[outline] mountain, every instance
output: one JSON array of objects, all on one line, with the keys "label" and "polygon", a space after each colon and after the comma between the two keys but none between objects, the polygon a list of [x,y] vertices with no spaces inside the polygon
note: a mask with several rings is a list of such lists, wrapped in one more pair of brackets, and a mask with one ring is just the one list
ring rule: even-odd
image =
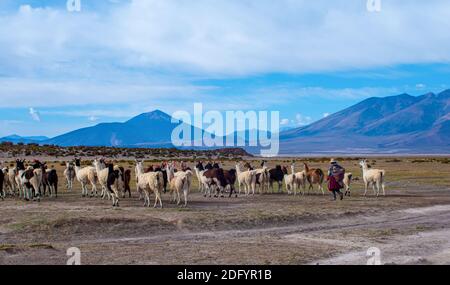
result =
[{"label": "mountain", "polygon": [[[173,147],[171,139],[173,129],[183,123],[178,121],[172,122],[171,116],[159,110],[141,114],[123,123],[103,123],[92,127],[84,128],[67,133],[45,141],[42,143],[64,146],[106,146],[129,147]],[[195,132],[199,132],[203,135],[205,131],[186,124],[185,128],[190,129],[192,136]],[[238,133],[236,132],[231,135],[235,136],[232,140],[236,145]],[[247,142],[249,137],[249,131],[245,131],[246,137],[245,141]],[[225,143],[225,137],[219,137]],[[207,148],[203,146],[198,148]]]},{"label": "mountain", "polygon": [[439,94],[430,93],[416,97],[406,94],[381,98],[370,98],[308,126],[286,131],[280,134],[280,148],[282,153],[289,154],[318,152],[339,153],[371,153],[446,153],[450,152],[450,89]]},{"label": "mountain", "polygon": [[30,143],[40,143],[49,139],[48,137],[44,136],[32,136],[24,137],[14,134],[12,135],[0,138],[0,142],[11,142],[16,144],[19,143],[29,144]]},{"label": "mountain", "polygon": [[[450,153],[450,90],[437,94],[430,93],[415,97],[407,94],[380,98],[376,97],[368,99],[307,126],[287,130],[280,132],[280,155],[310,154],[335,154],[402,153]],[[172,132],[176,126],[181,126],[190,130],[192,134],[197,131],[205,135],[205,131],[175,120],[172,124],[172,117],[161,111],[157,110],[152,112],[142,114],[122,123],[104,123],[94,126],[77,130],[49,139],[42,137],[22,137],[15,135],[0,139],[2,141],[47,144],[53,144],[63,146],[107,146],[130,147],[173,147],[171,140]],[[248,145],[251,131],[246,130],[243,135],[237,132],[231,134],[235,137],[232,141],[237,142],[236,136],[242,136]],[[253,153],[259,153],[260,147],[248,146],[246,150]]]},{"label": "mountain", "polygon": [[133,147],[172,147],[171,138],[172,130],[177,126],[184,123],[180,122],[172,123],[172,117],[159,110],[141,114],[123,123],[102,123],[92,127],[84,128],[67,133],[45,141],[45,143],[63,146],[110,146]]}]

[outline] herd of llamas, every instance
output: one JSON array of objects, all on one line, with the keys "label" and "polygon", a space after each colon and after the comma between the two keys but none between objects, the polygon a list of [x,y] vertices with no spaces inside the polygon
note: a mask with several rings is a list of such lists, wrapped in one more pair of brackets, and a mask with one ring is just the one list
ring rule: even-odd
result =
[{"label": "herd of llamas", "polygon": [[[253,168],[249,162],[237,163],[233,169],[223,169],[219,163],[211,162],[205,163],[199,162],[194,166],[194,171],[185,163],[164,162],[160,165],[144,168],[144,162],[136,160],[135,171],[136,191],[146,207],[151,207],[150,196],[154,196],[153,207],[163,207],[162,194],[169,192],[172,202],[185,207],[188,203],[188,196],[191,191],[193,176],[197,178],[200,192],[206,197],[223,197],[227,192],[230,197],[237,196],[242,193],[246,196],[272,191],[277,184],[277,191],[281,193],[284,185],[289,195],[307,194],[316,186],[320,194],[325,195],[323,184],[326,179],[325,173],[319,168],[311,168],[304,162],[302,171],[296,172],[294,163],[289,167],[277,165],[274,169],[267,167],[264,160],[258,168]],[[76,159],[72,162],[66,163],[64,174],[68,191],[72,191],[75,179],[80,183],[82,197],[98,197],[105,199],[112,200],[113,207],[118,207],[120,198],[131,197],[130,183],[132,178],[131,170],[107,162],[103,159],[95,159],[92,165],[83,167],[80,159]],[[46,196],[53,197],[58,195],[58,176],[55,169],[48,169],[47,165],[36,160],[25,167],[25,160],[17,159],[15,167],[4,167],[0,173],[0,195],[2,200],[9,196],[29,201],[33,200],[37,201]],[[362,177],[365,188],[364,197],[368,189],[371,185],[375,195],[379,197],[381,190],[385,196],[385,170],[369,168],[366,160],[362,160],[359,164],[362,170]],[[352,180],[352,173],[345,173],[343,183],[345,195],[350,195],[350,187]]]}]

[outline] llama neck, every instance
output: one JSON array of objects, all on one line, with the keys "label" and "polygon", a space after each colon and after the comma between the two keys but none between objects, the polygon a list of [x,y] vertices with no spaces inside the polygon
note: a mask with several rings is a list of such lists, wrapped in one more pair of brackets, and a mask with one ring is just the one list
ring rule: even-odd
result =
[{"label": "llama neck", "polygon": [[363,173],[367,172],[368,168],[366,164],[365,163],[362,167],[362,169]]},{"label": "llama neck", "polygon": [[175,177],[173,168],[169,168],[168,170],[167,168],[167,177],[169,181],[172,181],[174,178]]},{"label": "llama neck", "polygon": [[99,162],[95,162],[95,167],[97,172],[99,172],[103,169],[100,168]]},{"label": "llama neck", "polygon": [[291,165],[291,171],[293,175],[295,172],[295,166],[293,165]]},{"label": "llama neck", "polygon": [[141,165],[137,164],[139,165],[136,165],[136,172],[138,176],[142,175],[143,173],[143,171]]},{"label": "llama neck", "polygon": [[75,166],[75,172],[77,176],[78,174],[81,169],[81,167],[79,166]]}]

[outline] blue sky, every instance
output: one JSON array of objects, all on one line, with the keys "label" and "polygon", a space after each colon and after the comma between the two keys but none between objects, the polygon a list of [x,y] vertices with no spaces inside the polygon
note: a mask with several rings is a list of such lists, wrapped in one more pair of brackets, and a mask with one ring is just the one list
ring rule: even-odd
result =
[{"label": "blue sky", "polygon": [[53,136],[78,128],[111,121],[124,121],[135,115],[157,109],[170,113],[179,110],[192,111],[194,102],[202,102],[207,110],[279,110],[283,125],[293,127],[310,123],[372,96],[386,96],[408,93],[414,95],[441,91],[450,88],[450,42],[447,37],[450,26],[450,2],[443,0],[419,1],[397,0],[382,0],[381,12],[367,12],[365,0],[309,1],[295,0],[201,0],[193,1],[171,0],[81,0],[82,11],[71,13],[66,10],[66,0],[1,0],[0,6],[0,136],[12,134]]}]

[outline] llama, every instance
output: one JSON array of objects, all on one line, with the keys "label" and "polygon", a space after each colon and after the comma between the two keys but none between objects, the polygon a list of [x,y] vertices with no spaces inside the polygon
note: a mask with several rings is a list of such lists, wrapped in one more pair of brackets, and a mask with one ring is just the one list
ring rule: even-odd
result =
[{"label": "llama", "polygon": [[[3,190],[5,193],[6,194],[7,189],[9,193],[9,196],[13,197],[14,196],[16,191],[15,188],[14,175],[13,169],[8,169],[10,168],[6,167],[2,169],[3,177],[4,175],[3,186]],[[11,179],[11,173],[13,173],[12,180]]]},{"label": "llama", "polygon": [[309,184],[308,192],[313,189],[313,185],[316,184],[318,185],[318,191],[322,191],[322,195],[325,195],[324,189],[322,185],[324,180],[324,174],[322,170],[320,169],[310,169],[306,163],[304,163],[304,170],[306,174],[306,179]]},{"label": "llama", "polygon": [[20,190],[19,189],[17,182],[16,184],[17,168],[9,168],[7,178],[9,186],[13,196],[17,195],[15,194],[21,194],[17,192]]},{"label": "llama", "polygon": [[292,174],[289,174],[287,169],[288,168],[284,167],[282,169],[284,177],[285,186],[289,196],[290,195],[291,195],[293,191],[295,196],[296,195],[295,180],[295,175],[292,167],[291,166]]},{"label": "llama", "polygon": [[245,171],[241,171],[240,165],[236,164],[237,179],[238,181],[239,194],[241,193],[241,189],[242,185],[244,187],[245,195],[247,196],[249,195],[251,190],[252,190],[254,196],[255,192],[255,184],[253,183],[254,179],[254,174],[249,164],[247,163],[246,162],[247,170]]},{"label": "llama", "polygon": [[[17,168],[21,169],[19,171],[20,182],[22,185],[24,192],[24,196],[26,201],[34,200],[40,201],[39,189],[41,180],[42,179],[37,176],[41,174],[40,169],[34,169],[30,165],[27,169],[23,170],[23,167]],[[38,170],[40,171],[35,171]]]},{"label": "llama", "polygon": [[[217,192],[218,193],[223,192],[224,190],[225,185],[226,185],[224,176],[223,169],[214,167],[213,168],[206,170],[203,174],[205,181],[207,192],[208,192],[210,197],[212,196],[212,192],[215,188]],[[207,196],[206,192],[205,194],[205,198]]]},{"label": "llama", "polygon": [[113,207],[119,207],[119,183],[121,178],[121,174],[119,169],[114,167],[113,164],[108,164],[106,169],[108,170],[106,185],[107,190],[111,195],[112,199]]},{"label": "llama", "polygon": [[264,191],[268,192],[269,188],[269,174],[267,166],[266,168],[266,163],[264,160],[261,165],[262,168],[254,170],[253,171],[255,175],[254,177],[254,181],[255,185],[259,185],[259,189],[261,195]]},{"label": "llama", "polygon": [[294,173],[294,185],[295,189],[302,189],[301,192],[302,195],[304,195],[306,185],[307,177],[306,171],[304,170],[300,172],[295,172],[295,165],[294,162],[291,166],[292,173]]},{"label": "llama", "polygon": [[345,173],[343,181],[344,185],[345,192],[345,196],[350,196],[350,188],[352,180],[353,175],[351,174],[353,173]]},{"label": "llama", "polygon": [[[368,165],[366,160],[363,160],[359,163],[362,169],[365,188],[364,196],[366,196],[369,184],[372,184],[372,187],[375,195],[378,197],[380,193],[380,188],[381,188],[383,192],[383,196],[385,196],[385,183],[384,185],[385,170],[373,169],[369,169]],[[376,190],[375,188],[376,185]]]},{"label": "llama", "polygon": [[82,197],[84,197],[88,196],[88,190],[87,185],[90,183],[92,187],[91,192],[91,197],[93,197],[95,192],[95,195],[97,195],[97,189],[96,185],[97,181],[97,176],[94,167],[90,166],[82,168],[81,167],[81,160],[79,159],[75,159],[75,171],[77,179],[80,183],[82,188]]},{"label": "llama", "polygon": [[159,200],[160,208],[163,208],[161,197],[161,193],[163,190],[164,184],[164,180],[162,172],[156,172],[144,173],[143,170],[144,169],[142,161],[137,163],[136,168],[137,187],[137,191],[143,195],[144,199],[144,207],[146,206],[150,207],[149,190],[155,193],[155,199],[154,208],[156,208]]},{"label": "llama", "polygon": [[42,192],[41,190],[42,184],[45,168],[45,163],[41,163],[40,161],[36,160],[35,159],[33,166],[32,165],[34,175],[30,180],[30,182],[33,187],[34,191],[35,191],[34,196],[38,195],[38,197],[42,197]]},{"label": "llama", "polygon": [[40,161],[35,161],[34,166],[29,166],[25,169],[24,162],[25,164],[25,160],[16,160],[16,168],[18,169],[16,178],[16,182],[23,191],[23,196],[26,201],[34,200],[40,201],[40,190],[42,179],[42,170],[40,169],[41,165]]},{"label": "llama", "polygon": [[216,186],[216,194],[213,196],[217,198],[220,197],[224,197],[225,190],[229,188],[229,198],[235,193],[237,198],[237,193],[236,193],[234,185],[236,181],[236,169],[224,170],[221,168],[214,168],[205,173],[206,177],[212,178],[213,183],[212,184]]},{"label": "llama", "polygon": [[236,171],[238,180],[239,194],[241,194],[241,187],[244,186],[245,195],[247,196],[251,193],[249,192],[252,191],[252,195],[255,195],[256,186],[256,182],[255,173],[252,169],[249,163],[245,163],[244,168],[245,166],[246,171],[241,171],[240,165],[236,163]]},{"label": "llama", "polygon": [[102,199],[106,198],[110,199],[110,193],[107,188],[107,182],[108,178],[109,170],[105,165],[103,161],[104,160],[99,160],[95,159],[93,163],[97,175],[97,179],[100,185],[102,190],[101,193],[101,197]]},{"label": "llama", "polygon": [[205,184],[202,180],[202,177],[205,170],[203,166],[203,164],[200,160],[200,162],[198,162],[194,169],[195,169],[196,176],[199,183],[199,192],[203,194],[204,193],[206,193],[206,189]]},{"label": "llama", "polygon": [[124,167],[119,167],[119,170],[121,174],[121,180],[122,188],[121,186],[122,192],[122,198],[125,198],[127,191],[130,199],[131,197],[131,190],[130,186],[131,178],[131,170],[129,169],[125,170]]},{"label": "llama", "polygon": [[139,178],[138,173],[149,173],[146,171],[144,171],[144,168],[143,161],[141,161],[135,160],[136,164],[135,169],[135,176],[137,192],[139,193],[139,200],[141,200],[145,199],[144,194],[141,188],[138,187],[139,182]]},{"label": "llama", "polygon": [[188,203],[188,195],[190,188],[192,173],[190,170],[174,173],[174,164],[168,164],[166,168],[168,179],[169,184],[171,191],[173,194],[173,202],[177,201],[177,205],[180,205],[181,201],[181,192],[183,192],[184,202],[184,207],[186,207]]},{"label": "llama", "polygon": [[249,163],[246,163],[247,167],[252,171],[253,175],[253,179],[252,183],[256,186],[258,185],[260,194],[264,194],[263,193],[265,189],[268,193],[269,187],[269,174],[267,166],[266,168],[266,163],[264,160],[261,164],[262,168],[254,170]]},{"label": "llama", "polygon": [[67,188],[70,193],[73,189],[73,181],[75,180],[76,176],[75,170],[73,164],[69,162],[66,163],[66,168],[63,173],[65,178],[66,178]]},{"label": "llama", "polygon": [[229,188],[229,197],[230,199],[234,192],[235,193],[235,197],[238,197],[238,195],[235,189],[235,183],[237,179],[237,173],[236,169],[231,169],[229,170],[225,170],[224,172],[224,176],[226,184],[225,187]]},{"label": "llama", "polygon": [[163,192],[166,193],[167,191],[168,179],[167,170],[166,172],[166,167],[165,163],[162,163],[161,166],[158,166],[154,168],[154,172],[161,172],[163,176]]},{"label": "llama", "polygon": [[282,191],[282,184],[285,174],[283,171],[282,167],[279,165],[278,165],[274,168],[276,169],[270,169],[269,172],[269,184],[272,191],[273,193],[274,188],[273,183],[276,182],[277,182],[278,186],[278,193],[281,193]]},{"label": "llama", "polygon": [[42,166],[43,176],[42,181],[43,191],[43,195],[45,196],[47,186],[49,190],[49,196],[52,197],[54,193],[56,199],[58,196],[58,177],[57,173],[55,169],[53,169],[47,170],[45,164]]},{"label": "llama", "polygon": [[26,170],[24,165],[25,161],[26,160],[21,160],[17,159],[16,162],[16,167],[14,173],[14,181],[19,193],[19,198],[22,198],[26,200],[28,199],[27,193],[28,188],[25,185],[25,181],[23,178],[25,171]]},{"label": "llama", "polygon": [[300,189],[302,195],[304,195],[306,186],[307,178],[306,170],[305,172],[303,169],[303,171],[295,173],[295,187],[296,189]]}]

